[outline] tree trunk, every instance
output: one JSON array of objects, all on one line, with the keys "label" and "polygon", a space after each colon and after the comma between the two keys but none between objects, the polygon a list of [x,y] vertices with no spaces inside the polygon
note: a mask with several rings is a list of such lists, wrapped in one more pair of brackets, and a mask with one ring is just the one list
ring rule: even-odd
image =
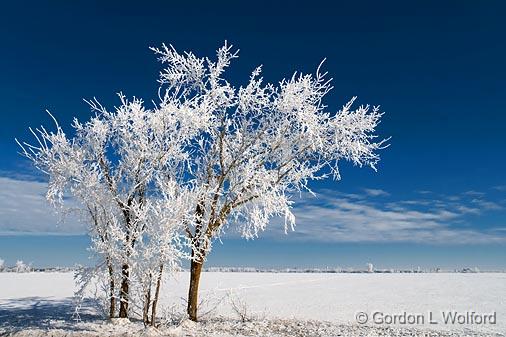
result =
[{"label": "tree trunk", "polygon": [[115,288],[114,277],[113,268],[109,261],[108,265],[108,269],[110,281],[109,287],[110,305],[109,314],[109,318],[114,318],[115,312],[115,308],[116,304],[115,299]]},{"label": "tree trunk", "polygon": [[122,269],[122,279],[120,293],[120,306],[119,317],[122,318],[127,318],[128,316],[129,297],[128,299],[129,292],[129,265],[127,264],[123,264]]},{"label": "tree trunk", "polygon": [[156,321],[156,309],[159,297],[160,288],[161,286],[161,282],[163,271],[163,263],[160,267],[156,285],[155,294],[152,305],[151,316],[151,325],[155,327]]},{"label": "tree trunk", "polygon": [[149,282],[147,290],[144,297],[143,316],[143,322],[145,326],[149,324],[149,310],[151,302],[151,287],[152,275],[150,272],[149,277]]},{"label": "tree trunk", "polygon": [[199,259],[198,261],[191,261],[190,276],[190,281],[188,297],[188,303],[187,312],[191,321],[197,321],[198,294],[199,285],[201,272],[203,265],[203,260]]}]

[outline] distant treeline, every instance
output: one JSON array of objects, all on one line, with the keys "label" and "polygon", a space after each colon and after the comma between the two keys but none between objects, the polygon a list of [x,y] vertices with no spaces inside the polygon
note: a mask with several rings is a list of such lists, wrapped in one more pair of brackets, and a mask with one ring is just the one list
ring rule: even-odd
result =
[{"label": "distant treeline", "polygon": [[[366,274],[377,273],[381,274],[390,273],[478,273],[482,272],[493,273],[504,273],[506,270],[491,270],[481,271],[476,268],[467,268],[448,270],[438,268],[425,270],[421,269],[388,269],[364,270],[348,268],[347,269],[335,268],[267,268],[245,267],[209,267],[202,270],[205,272],[226,272],[249,273],[347,273]],[[76,267],[53,267],[35,268],[29,265],[18,265],[15,266],[0,268],[0,272],[71,272],[79,269]],[[185,268],[180,271],[187,271]]]}]

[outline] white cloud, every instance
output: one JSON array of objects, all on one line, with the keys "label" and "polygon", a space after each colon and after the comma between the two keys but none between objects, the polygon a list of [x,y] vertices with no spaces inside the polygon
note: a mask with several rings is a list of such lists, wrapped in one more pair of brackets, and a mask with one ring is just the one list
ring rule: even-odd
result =
[{"label": "white cloud", "polygon": [[365,193],[370,196],[374,197],[381,196],[388,196],[391,194],[383,190],[379,189],[366,189],[368,188],[364,189]]},{"label": "white cloud", "polygon": [[483,209],[492,210],[499,210],[503,209],[503,206],[495,202],[485,200],[481,199],[474,199],[473,198],[472,203]]},{"label": "white cloud", "polygon": [[59,216],[51,205],[46,201],[45,194],[47,190],[47,183],[36,181],[21,180],[5,177],[0,177],[0,234],[16,234],[27,233],[34,234],[38,233],[73,234],[81,234],[85,232],[85,228],[83,224],[79,222],[77,217],[73,215]]},{"label": "white cloud", "polygon": [[[437,199],[404,200],[381,202],[374,198],[350,198],[345,195],[326,191],[312,198],[306,195],[304,199],[295,201],[294,211],[297,223],[296,231],[287,235],[291,238],[320,241],[349,242],[406,242],[429,243],[479,243],[506,242],[506,236],[504,231],[494,228],[483,230],[476,226],[469,226],[467,222],[469,216],[476,216],[487,210],[499,210],[491,205],[500,206],[492,202],[481,200],[480,208],[476,207],[474,199],[459,203],[451,201],[447,198]],[[487,204],[488,208],[484,207],[483,203]]]},{"label": "white cloud", "polygon": [[472,190],[468,190],[470,191],[463,192],[462,195],[465,196],[477,197],[481,197],[485,196],[485,194],[484,192],[480,192]]},{"label": "white cloud", "polygon": [[[330,190],[319,190],[316,198],[307,193],[302,198],[295,201],[294,211],[297,222],[296,231],[288,235],[288,239],[342,242],[413,242],[436,243],[477,243],[506,242],[506,234],[504,224],[484,231],[478,227],[469,226],[466,222],[467,217],[481,215],[485,212],[496,212],[505,209],[501,204],[481,198],[458,199],[445,196],[435,200],[435,194],[424,193],[422,197],[395,201],[386,190],[364,189],[364,193],[346,193]],[[44,198],[48,183],[36,181],[18,180],[14,178],[0,177],[0,234],[40,233],[81,234],[86,232],[86,226],[75,216],[66,216],[63,222]],[[284,230],[279,225],[280,219],[275,219],[265,235],[270,236],[278,236]],[[375,198],[383,195],[387,200]]]}]

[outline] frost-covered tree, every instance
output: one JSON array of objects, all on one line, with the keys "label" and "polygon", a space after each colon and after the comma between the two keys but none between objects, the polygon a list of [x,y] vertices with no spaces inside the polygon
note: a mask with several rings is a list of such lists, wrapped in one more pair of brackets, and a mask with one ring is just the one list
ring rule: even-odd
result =
[{"label": "frost-covered tree", "polygon": [[378,107],[360,106],[353,108],[354,98],[337,111],[328,110],[322,99],[332,89],[330,82],[318,67],[315,75],[295,73],[291,78],[282,80],[276,84],[266,83],[262,80],[260,67],[253,71],[247,84],[238,88],[231,85],[224,77],[226,69],[239,54],[226,44],[217,53],[217,61],[206,58],[200,58],[189,52],[179,53],[171,45],[153,49],[167,67],[160,73],[161,92],[165,101],[179,102],[174,104],[187,106],[189,115],[203,119],[202,130],[199,137],[191,143],[189,151],[191,156],[185,179],[190,182],[197,196],[197,202],[194,209],[195,221],[186,223],[186,232],[192,243],[191,273],[187,308],[190,319],[197,320],[198,287],[203,264],[211,249],[213,240],[219,237],[228,225],[234,225],[245,238],[253,238],[263,231],[273,217],[284,217],[285,231],[294,227],[295,218],[291,211],[293,195],[309,188],[309,181],[329,178],[340,179],[338,164],[345,159],[357,165],[374,167],[379,159],[377,151],[384,146],[384,141],[376,141],[375,130],[382,114]]},{"label": "frost-covered tree", "polygon": [[132,282],[139,285],[135,296],[142,298],[142,315],[145,322],[149,320],[149,307],[154,321],[164,266],[176,266],[180,257],[186,257],[185,245],[190,245],[191,268],[187,310],[191,320],[197,320],[198,289],[203,265],[215,239],[220,237],[227,226],[233,226],[246,238],[256,238],[273,217],[284,217],[285,232],[295,226],[295,218],[291,211],[293,195],[309,189],[308,182],[327,178],[340,179],[338,164],[343,160],[374,168],[379,159],[377,151],[383,147],[384,141],[376,141],[375,129],[382,115],[378,107],[360,106],[353,108],[354,98],[337,111],[328,110],[322,99],[331,89],[330,80],[318,68],[315,75],[295,73],[292,77],[273,84],[262,82],[260,67],[253,71],[246,85],[236,88],[225,79],[225,71],[238,53],[226,44],[217,51],[217,59],[200,58],[189,52],[179,53],[172,47],[152,48],[166,66],[160,73],[159,103],[149,111],[138,98],[128,102],[121,94],[121,105],[112,113],[95,101],[88,102],[97,115],[85,123],[74,122],[75,137],[68,138],[57,123],[57,132],[49,132],[42,128],[32,132],[37,139],[37,145],[22,144],[24,154],[50,177],[47,198],[55,205],[62,205],[64,193],[71,193],[80,203],[80,209],[90,224],[94,250],[103,257],[103,269],[109,270],[110,307],[114,308],[114,295],[119,289],[120,317],[126,317],[128,313]]},{"label": "frost-covered tree", "polygon": [[[56,121],[56,132],[51,132],[42,127],[32,131],[37,141],[36,145],[22,143],[23,154],[34,162],[37,167],[49,176],[48,200],[57,207],[65,204],[64,195],[70,194],[78,201],[78,209],[90,226],[93,249],[103,260],[98,269],[106,269],[109,278],[110,316],[115,316],[115,298],[119,296],[119,317],[128,317],[132,281],[143,279],[146,267],[151,261],[146,262],[146,256],[154,256],[158,259],[155,264],[160,279],[164,264],[171,263],[179,256],[178,250],[171,246],[178,241],[179,231],[171,226],[181,226],[184,222],[179,207],[174,207],[173,203],[187,200],[186,194],[169,182],[176,180],[187,160],[187,155],[183,150],[187,141],[200,125],[186,117],[184,107],[172,105],[168,102],[163,102],[153,109],[146,109],[140,99],[128,100],[120,94],[121,104],[113,111],[109,111],[95,100],[88,102],[96,115],[84,124],[74,119],[73,128],[74,137],[68,137]],[[156,233],[153,223],[164,233]]]},{"label": "frost-covered tree", "polygon": [[17,260],[15,266],[15,272],[20,273],[24,273],[29,272],[31,271],[31,267],[25,263],[21,260]]},{"label": "frost-covered tree", "polygon": [[0,258],[0,272],[4,270],[5,268],[5,262],[4,260]]},{"label": "frost-covered tree", "polygon": [[138,251],[142,259],[138,260],[139,266],[138,281],[141,286],[139,295],[142,299],[142,314],[144,321],[154,325],[156,321],[156,313],[161,288],[163,272],[166,266],[171,271],[179,270],[180,259],[188,259],[186,238],[182,233],[182,225],[189,221],[193,221],[193,207],[194,203],[192,190],[183,189],[173,180],[158,180],[161,193],[157,198],[152,201],[150,216],[146,223],[150,224],[146,228],[146,239],[139,243]]}]

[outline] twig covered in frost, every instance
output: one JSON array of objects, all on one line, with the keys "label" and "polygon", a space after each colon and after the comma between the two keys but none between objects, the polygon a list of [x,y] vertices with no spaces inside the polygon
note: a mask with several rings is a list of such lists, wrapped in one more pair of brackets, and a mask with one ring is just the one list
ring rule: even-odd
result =
[{"label": "twig covered in frost", "polygon": [[228,293],[228,298],[231,305],[233,311],[243,323],[245,322],[252,321],[254,318],[250,308],[245,299],[242,298],[232,290],[231,289]]}]

